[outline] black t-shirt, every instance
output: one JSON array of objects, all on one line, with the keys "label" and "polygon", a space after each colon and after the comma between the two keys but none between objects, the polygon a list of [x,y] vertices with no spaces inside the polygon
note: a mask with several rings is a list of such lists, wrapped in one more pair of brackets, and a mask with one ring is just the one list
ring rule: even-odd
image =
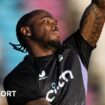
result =
[{"label": "black t-shirt", "polygon": [[93,48],[83,39],[78,30],[76,33],[75,33],[67,39],[66,39],[59,50],[54,54],[48,56],[36,58],[30,55],[27,55],[24,59],[12,72],[8,74],[4,81],[4,89],[7,90],[16,90],[16,94],[15,97],[7,97],[9,105],[24,105],[28,102],[43,97],[53,105],[85,105],[85,101],[87,88],[87,69],[91,52]]}]

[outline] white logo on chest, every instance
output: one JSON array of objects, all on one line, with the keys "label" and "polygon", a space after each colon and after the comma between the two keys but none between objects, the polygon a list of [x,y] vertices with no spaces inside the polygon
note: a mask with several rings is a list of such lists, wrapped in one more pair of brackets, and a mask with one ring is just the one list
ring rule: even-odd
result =
[{"label": "white logo on chest", "polygon": [[42,74],[39,74],[39,80],[43,80],[43,79],[47,78],[46,73],[44,70],[40,73]]},{"label": "white logo on chest", "polygon": [[59,54],[58,55],[58,59],[60,63],[63,59],[63,55]]}]

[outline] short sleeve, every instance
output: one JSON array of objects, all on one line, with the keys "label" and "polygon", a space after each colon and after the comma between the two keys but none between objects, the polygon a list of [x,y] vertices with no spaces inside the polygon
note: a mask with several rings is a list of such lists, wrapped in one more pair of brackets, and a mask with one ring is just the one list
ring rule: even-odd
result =
[{"label": "short sleeve", "polygon": [[88,68],[89,61],[92,51],[94,48],[90,45],[89,44],[89,43],[85,41],[80,33],[80,32],[78,29],[77,31],[65,40],[63,44],[67,47],[71,47],[77,52],[81,59],[85,67]]},{"label": "short sleeve", "polygon": [[16,91],[15,96],[13,97],[7,97],[8,103],[10,105],[24,105],[28,102],[32,100],[34,100],[42,97],[40,90],[38,87],[37,81],[35,80],[35,76],[32,72],[28,72],[28,69],[26,72],[26,70],[24,71],[18,70],[18,72],[13,72],[15,73],[10,74],[5,78],[4,83],[4,88],[7,92],[7,90],[13,91],[12,90]]}]

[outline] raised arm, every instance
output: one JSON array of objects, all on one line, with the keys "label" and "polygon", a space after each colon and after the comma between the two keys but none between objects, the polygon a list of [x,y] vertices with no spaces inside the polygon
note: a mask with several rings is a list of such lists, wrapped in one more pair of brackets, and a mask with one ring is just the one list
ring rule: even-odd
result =
[{"label": "raised arm", "polygon": [[92,2],[87,8],[83,15],[80,25],[80,32],[82,36],[88,43],[94,47],[96,44],[100,36],[105,20],[105,0],[92,0]]}]

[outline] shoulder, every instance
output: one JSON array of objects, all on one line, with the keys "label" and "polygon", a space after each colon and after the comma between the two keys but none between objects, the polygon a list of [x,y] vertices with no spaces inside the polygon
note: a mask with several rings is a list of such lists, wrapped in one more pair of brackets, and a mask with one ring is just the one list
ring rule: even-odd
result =
[{"label": "shoulder", "polygon": [[77,53],[72,46],[69,46],[69,47],[64,44],[63,44],[60,51],[59,50],[59,54],[58,58],[64,57],[63,58],[63,62],[69,63],[70,66],[74,61],[78,54]]},{"label": "shoulder", "polygon": [[32,76],[36,73],[34,71],[36,70],[33,70],[33,67],[31,63],[29,63],[27,59],[29,58],[25,57],[25,59],[14,68],[5,78],[3,83],[4,87],[5,88],[9,88],[7,89],[11,88],[15,85],[19,85],[24,84],[24,86],[27,80],[27,82],[31,81],[32,78],[29,77],[34,77]]},{"label": "shoulder", "polygon": [[84,38],[81,34],[80,29],[78,29],[78,30],[68,37],[63,43],[64,44],[69,47],[70,46],[74,48],[76,50],[80,48],[81,46],[85,45],[85,47],[87,47],[91,48],[91,50],[95,48],[96,47],[92,47]]},{"label": "shoulder", "polygon": [[78,30],[72,34],[68,37],[67,36],[66,40],[63,41],[63,45],[67,47],[65,48],[71,48],[77,52],[78,52],[79,46],[82,41],[83,43],[83,40],[81,39],[83,39],[80,34],[79,30]]}]

